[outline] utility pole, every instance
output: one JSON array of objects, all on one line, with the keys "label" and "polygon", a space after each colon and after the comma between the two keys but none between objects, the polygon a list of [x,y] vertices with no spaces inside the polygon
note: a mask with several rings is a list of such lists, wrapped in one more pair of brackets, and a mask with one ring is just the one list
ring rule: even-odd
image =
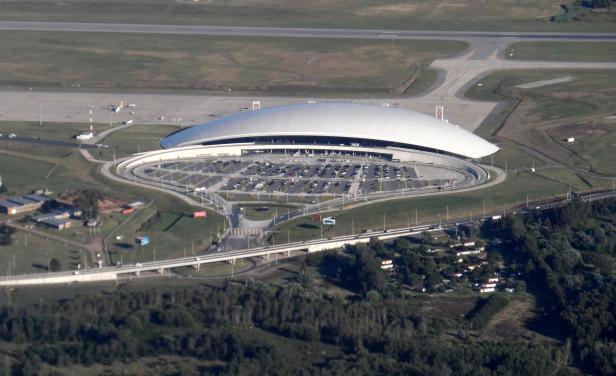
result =
[{"label": "utility pole", "polygon": [[417,227],[418,223],[418,209],[415,209],[415,224]]},{"label": "utility pole", "polygon": [[39,125],[42,125],[42,106],[41,101],[38,102],[39,106]]}]

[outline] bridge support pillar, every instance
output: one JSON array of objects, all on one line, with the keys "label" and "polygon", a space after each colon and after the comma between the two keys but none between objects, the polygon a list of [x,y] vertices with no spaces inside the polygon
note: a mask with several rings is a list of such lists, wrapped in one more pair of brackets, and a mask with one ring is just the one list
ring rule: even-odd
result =
[{"label": "bridge support pillar", "polygon": [[164,275],[164,268],[160,268],[159,270],[158,268],[158,271],[160,275]]},{"label": "bridge support pillar", "polygon": [[289,249],[287,252],[286,250],[286,256],[289,257],[291,252]]},{"label": "bridge support pillar", "polygon": [[193,268],[198,271],[199,269],[200,271],[200,264],[195,264],[194,263]]},{"label": "bridge support pillar", "polygon": [[136,276],[139,277],[140,277],[140,271],[136,271]]}]

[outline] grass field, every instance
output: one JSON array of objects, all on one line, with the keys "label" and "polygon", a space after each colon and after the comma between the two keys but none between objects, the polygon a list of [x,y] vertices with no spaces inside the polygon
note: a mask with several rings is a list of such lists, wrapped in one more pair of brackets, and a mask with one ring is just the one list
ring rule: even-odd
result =
[{"label": "grass field", "polygon": [[510,45],[506,50],[505,54],[506,58],[516,60],[564,61],[599,62],[612,62],[616,61],[616,43],[610,42],[518,42]]},{"label": "grass field", "polygon": [[413,0],[324,0],[313,2],[292,2],[281,0],[186,1],[138,0],[129,2],[118,0],[67,0],[60,2],[37,0],[25,2],[17,0],[3,0],[0,18],[4,20],[33,20],[95,22],[179,24],[282,26],[386,28],[390,29],[505,30],[572,30],[614,30],[604,17],[595,17],[589,22],[554,23],[548,21],[551,16],[559,14],[562,1],[552,0],[435,0],[431,1]]},{"label": "grass field", "polygon": [[[192,219],[192,212],[184,211],[157,211],[155,206],[139,211],[122,226],[121,230],[117,231],[113,236],[123,236],[120,240],[113,238],[108,241],[108,245],[113,262],[118,261],[129,263],[149,261],[188,256],[201,251],[214,240],[218,231],[223,232],[223,222],[216,217],[204,219]],[[150,237],[150,244],[141,247],[135,243],[136,235],[146,235]]]},{"label": "grass field", "polygon": [[289,210],[294,210],[299,206],[295,206],[280,204],[279,205],[273,204],[265,204],[261,205],[249,204],[239,204],[240,208],[242,208],[244,216],[248,219],[253,220],[264,220],[273,218],[276,214],[281,215],[285,213]]},{"label": "grass field", "polygon": [[[399,228],[415,224],[415,214],[417,209],[418,224],[438,222],[439,216],[444,222],[447,218],[448,211],[450,219],[482,215],[484,202],[487,214],[501,212],[505,208],[509,208],[515,205],[524,205],[527,198],[532,202],[541,202],[553,198],[557,195],[563,195],[569,190],[568,185],[537,175],[520,171],[511,173],[506,182],[493,187],[471,192],[447,195],[386,201],[339,212],[327,213],[335,218],[337,222],[335,226],[323,226],[323,237],[351,234],[353,230],[357,234],[364,230],[383,231],[383,221],[386,228]],[[290,236],[291,241],[321,238],[321,224],[307,217],[291,221],[278,227],[279,233],[276,243],[285,243]]]},{"label": "grass field", "polygon": [[[19,136],[34,137],[39,137],[43,139],[58,141],[71,141],[75,142],[74,136],[89,129],[87,124],[73,123],[56,123],[39,125],[39,122],[0,122],[0,133],[6,135],[12,133],[14,133]],[[0,147],[4,146],[4,143],[0,143]]]},{"label": "grass field", "polygon": [[[134,187],[108,180],[100,175],[99,166],[86,162],[76,149],[72,149],[41,145],[36,145],[36,153],[32,152],[32,144],[12,142],[2,142],[0,146],[0,174],[9,190],[4,196],[21,195],[40,188],[47,188],[56,193],[71,190],[90,188],[98,190],[107,195],[128,201],[153,202],[148,207],[127,218],[115,213],[103,215],[102,237],[108,237],[115,229],[117,234],[123,234],[132,247],[134,243],[134,237],[137,232],[151,235],[153,245],[158,247],[159,259],[182,255],[185,247],[189,252],[194,244],[195,250],[205,247],[209,242],[224,225],[224,218],[210,211],[207,220],[198,222],[192,220],[192,208],[167,194]],[[0,128],[20,129],[15,132],[23,136],[35,131],[37,135],[53,137],[52,132],[58,132],[55,139],[62,139],[73,133],[73,129],[70,125],[48,123],[39,126],[10,123],[0,123]],[[79,226],[73,229],[60,232],[48,230],[48,233],[86,244],[90,240],[87,231]],[[123,247],[115,247],[110,240],[106,242],[114,256],[118,254],[126,255],[124,260],[128,262],[150,260],[152,255],[145,252],[117,252]],[[172,226],[145,228],[140,232],[144,222],[157,212],[161,213],[163,218],[179,218]],[[144,135],[137,127],[133,134],[135,138],[127,137],[128,142],[117,146],[128,145]],[[24,271],[35,271],[27,267],[29,261],[18,261],[17,266],[24,266]],[[64,252],[66,257],[70,256],[71,249],[64,250],[64,243],[58,251]],[[156,142],[157,136],[153,135],[151,139],[141,138],[145,142]],[[71,263],[58,256],[67,268]],[[48,251],[57,255],[52,247]]]},{"label": "grass field", "polygon": [[40,273],[48,271],[48,263],[53,257],[60,261],[62,270],[73,270],[77,268],[77,264],[81,264],[83,268],[85,263],[89,266],[91,260],[87,252],[75,246],[40,236],[26,233],[22,231],[17,231],[14,236],[13,244],[9,246],[0,246],[0,264],[2,268],[0,272],[3,276],[10,273],[11,275],[33,273]]},{"label": "grass field", "polygon": [[179,127],[168,125],[150,125],[134,125],[128,128],[111,133],[111,135],[100,141],[109,147],[105,149],[99,149],[99,151],[91,151],[92,155],[104,160],[112,160],[115,152],[116,159],[129,156],[135,153],[160,149],[159,141],[167,135],[179,129]]},{"label": "grass field", "polygon": [[[571,167],[605,175],[616,175],[616,168],[613,162],[613,149],[616,142],[616,116],[616,103],[612,100],[616,92],[616,72],[606,71],[509,71],[493,73],[481,80],[481,86],[475,85],[467,92],[467,96],[476,99],[510,101],[503,114],[485,122],[478,128],[477,133],[483,137],[494,138],[504,143],[505,153],[495,156],[502,164],[503,155],[519,164],[529,165],[537,156],[531,157],[527,150],[521,150],[520,144],[548,157],[566,169]],[[531,89],[520,89],[517,85],[562,77],[571,76],[575,79],[569,82],[548,85]],[[571,173],[557,173],[550,171],[551,177],[564,176],[571,180]],[[611,185],[610,180],[596,181],[595,187],[602,185]],[[574,137],[576,141],[572,143],[565,142],[568,137]],[[518,145],[510,145],[513,141]]]},{"label": "grass field", "polygon": [[8,86],[83,89],[113,89],[195,91],[267,92],[290,95],[313,93],[366,95],[415,93],[426,89],[436,78],[434,72],[425,70],[434,59],[458,53],[467,47],[466,43],[458,41],[411,40],[407,41],[342,39],[218,37],[203,36],[49,32],[26,32],[2,31],[0,35],[0,49],[4,52],[0,58],[0,85]]}]

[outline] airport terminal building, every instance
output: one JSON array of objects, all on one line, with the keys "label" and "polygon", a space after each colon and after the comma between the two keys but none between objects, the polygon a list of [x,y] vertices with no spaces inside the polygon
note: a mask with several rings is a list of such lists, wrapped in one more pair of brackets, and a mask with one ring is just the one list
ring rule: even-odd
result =
[{"label": "airport terminal building", "polygon": [[450,154],[462,157],[475,159],[490,155],[498,151],[498,147],[459,127],[424,114],[397,108],[345,103],[306,103],[273,107],[255,111],[246,111],[182,130],[168,136],[161,141],[161,146],[166,149],[198,145],[253,144],[286,145],[292,149],[294,145],[331,146],[343,146],[381,148],[397,148]]},{"label": "airport terminal building", "polygon": [[164,186],[180,192],[221,193],[233,200],[261,200],[265,193],[269,200],[286,196],[305,203],[333,197],[381,197],[385,195],[428,194],[445,190],[462,189],[490,181],[490,171],[476,161],[500,150],[497,146],[460,127],[424,114],[398,108],[348,103],[302,103],[242,112],[176,131],[159,141],[162,149],[138,154],[117,164],[117,174],[128,179],[152,185]]}]

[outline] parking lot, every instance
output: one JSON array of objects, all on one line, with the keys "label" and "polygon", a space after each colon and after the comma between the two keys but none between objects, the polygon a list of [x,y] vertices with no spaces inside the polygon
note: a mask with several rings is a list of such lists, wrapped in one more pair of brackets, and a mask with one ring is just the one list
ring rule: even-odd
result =
[{"label": "parking lot", "polygon": [[143,165],[134,170],[133,174],[154,184],[171,185],[186,191],[204,190],[247,197],[261,194],[282,196],[301,197],[368,195],[379,193],[411,191],[426,189],[443,189],[464,183],[469,177],[464,172],[431,165],[420,165],[391,161],[375,158],[351,158],[341,157],[333,158],[262,156],[253,157],[186,160]]}]

